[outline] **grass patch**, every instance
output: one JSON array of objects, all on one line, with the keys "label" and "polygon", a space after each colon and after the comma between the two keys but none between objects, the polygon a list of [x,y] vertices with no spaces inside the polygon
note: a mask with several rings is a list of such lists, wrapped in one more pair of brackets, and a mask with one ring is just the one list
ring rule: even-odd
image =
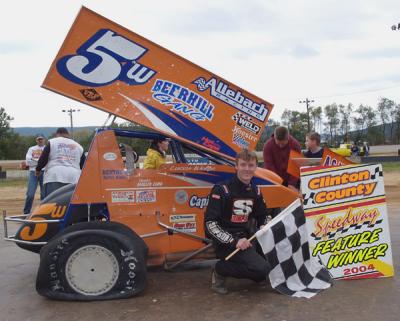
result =
[{"label": "grass patch", "polygon": [[0,179],[0,188],[5,187],[23,187],[27,185],[27,179],[25,178],[17,178],[13,179]]},{"label": "grass patch", "polygon": [[400,172],[400,162],[382,162],[383,170],[386,172]]}]

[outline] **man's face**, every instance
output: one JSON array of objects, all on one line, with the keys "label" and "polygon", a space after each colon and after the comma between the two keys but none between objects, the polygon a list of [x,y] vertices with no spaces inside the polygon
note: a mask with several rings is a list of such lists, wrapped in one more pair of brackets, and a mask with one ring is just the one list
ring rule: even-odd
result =
[{"label": "man's face", "polygon": [[253,159],[249,161],[246,161],[242,159],[238,159],[238,161],[235,167],[237,171],[237,175],[240,180],[245,183],[250,183],[251,180],[254,175],[257,165],[256,159]]},{"label": "man's face", "polygon": [[283,140],[278,140],[275,136],[274,138],[275,142],[280,148],[284,148],[288,143],[288,138],[287,138]]},{"label": "man's face", "polygon": [[316,141],[311,139],[308,137],[306,137],[306,141],[305,144],[307,148],[307,149],[311,150],[316,149],[317,145]]},{"label": "man's face", "polygon": [[45,142],[44,138],[37,138],[36,141],[39,147],[40,146],[44,146]]}]

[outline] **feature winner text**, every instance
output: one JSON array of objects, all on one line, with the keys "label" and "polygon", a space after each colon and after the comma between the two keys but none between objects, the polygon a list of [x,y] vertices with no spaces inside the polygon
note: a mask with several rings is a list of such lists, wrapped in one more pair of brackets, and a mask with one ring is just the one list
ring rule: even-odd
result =
[{"label": "feature winner text", "polygon": [[[389,244],[383,243],[377,245],[369,246],[359,249],[352,249],[364,245],[369,245],[378,241],[379,239],[379,235],[383,230],[382,228],[378,228],[372,231],[366,231],[362,233],[341,237],[335,240],[328,240],[317,243],[311,254],[315,257],[319,254],[323,255],[328,253],[332,253],[328,259],[327,268],[329,269],[348,265],[350,264],[363,262],[385,256]],[[342,253],[337,253],[340,251],[346,251]]]}]

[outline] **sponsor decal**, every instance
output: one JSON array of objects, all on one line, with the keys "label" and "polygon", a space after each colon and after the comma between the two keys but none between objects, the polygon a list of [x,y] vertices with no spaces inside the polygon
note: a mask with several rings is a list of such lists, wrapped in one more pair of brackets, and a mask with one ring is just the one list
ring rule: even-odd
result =
[{"label": "sponsor decal", "polygon": [[197,231],[196,219],[196,215],[194,214],[181,214],[179,215],[171,215],[170,218],[170,223],[171,221],[173,227],[176,229],[187,232],[193,233]]},{"label": "sponsor decal", "polygon": [[[67,206],[61,205],[57,205],[54,203],[48,203],[46,204],[42,204],[34,210],[32,215],[31,220],[35,221],[40,220],[42,221],[48,219],[58,219],[63,218],[66,212]],[[17,238],[27,241],[34,241],[39,239],[45,236],[49,226],[47,223],[41,223],[39,224],[35,224],[23,226],[17,234]]]},{"label": "sponsor decal", "polygon": [[322,166],[341,166],[345,165],[342,161],[338,160],[335,158],[329,155],[327,155],[323,162]]},{"label": "sponsor decal", "polygon": [[322,158],[322,166],[339,166],[352,164],[354,163],[350,161],[346,158],[334,152],[328,148],[324,148],[324,150]]},{"label": "sponsor decal", "polygon": [[233,212],[231,217],[231,221],[235,223],[246,223],[248,220],[249,215],[252,213],[253,207],[253,200],[251,199],[235,199],[233,203]]},{"label": "sponsor decal", "polygon": [[152,89],[153,95],[152,94],[153,99],[166,106],[171,107],[172,110],[188,116],[195,121],[204,121],[206,120],[211,121],[214,116],[214,106],[208,102],[205,98],[187,88],[173,82],[159,79],[157,79],[154,84]]},{"label": "sponsor decal", "polygon": [[257,124],[253,122],[253,118],[240,112],[238,112],[232,116],[232,120],[239,126],[257,135],[260,131],[261,127],[257,125]]},{"label": "sponsor decal", "polygon": [[240,135],[234,134],[233,137],[232,142],[236,145],[243,149],[249,147],[249,142],[242,138]]},{"label": "sponsor decal", "polygon": [[250,143],[249,144],[249,140],[256,142],[257,142],[257,137],[256,137],[249,133],[243,130],[238,126],[235,126],[232,130],[233,133],[232,142],[241,148],[248,148]]},{"label": "sponsor decal", "polygon": [[240,127],[236,126],[232,129],[233,134],[242,137],[244,139],[254,141],[252,142],[257,142],[257,137],[241,129]]},{"label": "sponsor decal", "polygon": [[202,157],[198,155],[192,154],[185,154],[185,157],[188,164],[195,165],[205,165],[212,162],[206,157]]},{"label": "sponsor decal", "polygon": [[188,198],[188,193],[184,190],[180,190],[175,193],[175,201],[179,204],[183,204],[187,202]]},{"label": "sponsor decal", "polygon": [[117,180],[126,179],[128,175],[126,170],[121,170],[107,169],[103,169],[102,172],[103,179],[108,180]]},{"label": "sponsor decal", "polygon": [[135,202],[135,198],[134,191],[112,191],[111,196],[112,203],[133,203]]},{"label": "sponsor decal", "polygon": [[206,207],[207,207],[209,200],[208,196],[204,197],[200,197],[196,195],[192,195],[189,201],[189,206],[192,208],[197,208],[202,209]]},{"label": "sponsor decal", "polygon": [[80,92],[86,100],[91,101],[98,101],[102,100],[102,98],[98,92],[94,89],[93,88],[89,88],[87,89],[83,89],[79,90]]},{"label": "sponsor decal", "polygon": [[151,203],[156,202],[156,191],[154,190],[146,190],[142,191],[136,191],[136,202],[139,203]]},{"label": "sponsor decal", "polygon": [[172,173],[172,171],[177,172],[199,171],[216,171],[216,166],[214,165],[210,165],[206,164],[208,165],[171,165],[169,169]]},{"label": "sponsor decal", "polygon": [[201,141],[202,145],[213,150],[218,151],[221,149],[221,146],[213,140],[207,137],[203,136],[201,139]]},{"label": "sponsor decal", "polygon": [[220,195],[216,194],[212,194],[211,197],[215,199],[219,199],[218,200],[222,197]]},{"label": "sponsor decal", "polygon": [[176,215],[170,215],[170,221],[171,223],[180,222],[195,221],[196,217],[196,214],[180,214]]},{"label": "sponsor decal", "polygon": [[148,49],[109,29],[100,29],[76,50],[76,54],[65,56],[58,60],[56,66],[59,73],[68,80],[81,85],[95,87],[108,85],[118,80],[124,82],[129,85],[142,85],[149,81],[157,72],[143,65],[138,61],[145,55]]},{"label": "sponsor decal", "polygon": [[103,158],[108,161],[112,161],[117,159],[117,155],[115,153],[109,152],[104,154],[103,153]]},{"label": "sponsor decal", "polygon": [[263,122],[266,118],[268,114],[268,110],[263,103],[258,103],[247,97],[243,95],[240,90],[235,90],[230,88],[229,85],[220,80],[218,80],[214,77],[211,77],[208,81],[204,77],[200,77],[193,81],[193,82],[197,87],[199,91],[205,91],[210,88],[210,95],[231,106]]},{"label": "sponsor decal", "polygon": [[233,238],[231,234],[227,232],[220,228],[220,227],[216,221],[210,221],[205,223],[205,225],[209,233],[210,233],[221,242],[227,244],[231,243],[233,240]]},{"label": "sponsor decal", "polygon": [[163,182],[159,181],[153,181],[150,179],[139,179],[138,184],[137,182],[137,187],[158,187],[163,186]]}]

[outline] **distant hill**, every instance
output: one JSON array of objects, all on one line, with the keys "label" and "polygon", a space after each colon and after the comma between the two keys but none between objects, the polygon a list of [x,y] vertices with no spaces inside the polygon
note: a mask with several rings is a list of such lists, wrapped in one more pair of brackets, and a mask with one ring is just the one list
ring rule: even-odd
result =
[{"label": "distant hill", "polygon": [[[22,136],[34,136],[40,134],[40,135],[44,135],[46,138],[51,136],[54,132],[55,133],[58,127],[15,127],[14,126],[13,131],[21,135]],[[94,130],[99,127],[93,126],[88,126],[84,127],[74,127],[74,132],[76,132],[84,130],[94,131]],[[69,130],[71,128],[67,127],[68,131]]]}]

